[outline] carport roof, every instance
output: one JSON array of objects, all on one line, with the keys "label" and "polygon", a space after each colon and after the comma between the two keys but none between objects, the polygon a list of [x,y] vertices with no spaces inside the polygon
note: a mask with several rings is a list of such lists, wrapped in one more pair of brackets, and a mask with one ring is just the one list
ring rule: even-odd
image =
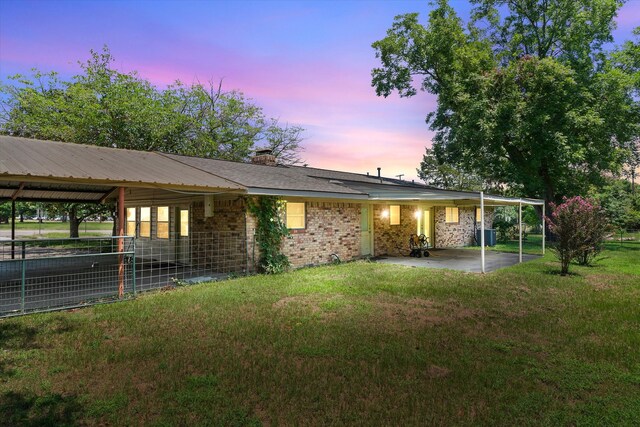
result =
[{"label": "carport roof", "polygon": [[99,201],[108,196],[114,188],[119,186],[136,187],[149,187],[178,190],[207,192],[244,190],[243,186],[213,174],[183,164],[170,159],[158,153],[138,151],[50,141],[44,141],[8,136],[0,136],[0,198],[10,198],[16,200],[54,200]]}]

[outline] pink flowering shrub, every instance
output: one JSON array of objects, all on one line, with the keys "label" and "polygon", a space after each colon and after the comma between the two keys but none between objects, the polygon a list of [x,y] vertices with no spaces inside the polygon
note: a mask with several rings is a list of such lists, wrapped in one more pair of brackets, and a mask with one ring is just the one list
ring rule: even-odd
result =
[{"label": "pink flowering shrub", "polygon": [[600,252],[609,228],[607,219],[601,207],[594,201],[577,196],[569,199],[564,198],[561,205],[550,204],[552,213],[547,219],[551,233],[555,235],[556,239],[552,247],[556,253],[561,265],[561,275],[567,275],[571,261],[575,261],[582,265],[589,265]]}]

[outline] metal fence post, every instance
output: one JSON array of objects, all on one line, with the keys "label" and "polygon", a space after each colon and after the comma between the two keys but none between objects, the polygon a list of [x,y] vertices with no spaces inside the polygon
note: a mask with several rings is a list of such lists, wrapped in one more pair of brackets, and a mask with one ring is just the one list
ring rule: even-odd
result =
[{"label": "metal fence post", "polygon": [[133,253],[132,258],[133,256],[132,263],[132,286],[134,298],[136,295],[136,237],[131,237],[132,241]]},{"label": "metal fence post", "polygon": [[25,306],[26,284],[26,259],[23,258],[21,261],[21,294],[21,313],[25,313]]}]

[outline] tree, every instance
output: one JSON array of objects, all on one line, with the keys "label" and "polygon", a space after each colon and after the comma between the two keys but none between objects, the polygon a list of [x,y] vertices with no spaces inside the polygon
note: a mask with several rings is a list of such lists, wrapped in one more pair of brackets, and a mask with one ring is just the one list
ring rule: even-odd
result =
[{"label": "tree", "polygon": [[417,170],[418,176],[428,185],[450,190],[475,191],[486,189],[487,185],[483,180],[476,175],[464,171],[460,165],[452,164],[448,160],[443,158],[445,153],[438,149],[438,146],[433,148],[426,148],[420,167]]},{"label": "tree", "polygon": [[[88,61],[80,63],[81,73],[68,80],[62,80],[56,72],[43,73],[34,69],[31,77],[17,75],[10,77],[11,84],[0,84],[0,133],[26,137],[149,151],[160,151],[170,153],[240,161],[248,160],[253,150],[270,147],[283,163],[299,163],[303,130],[300,126],[280,126],[277,120],[266,117],[261,107],[238,90],[222,91],[222,83],[195,84],[188,86],[178,81],[164,90],[160,90],[135,72],[121,73],[112,67],[114,59],[106,46],[100,53],[92,50]],[[86,205],[64,205],[70,215],[71,236],[76,238],[78,225],[87,217],[111,208],[90,208]]]},{"label": "tree", "polygon": [[427,26],[420,24],[416,13],[398,16],[384,38],[372,44],[382,65],[372,71],[372,85],[381,97],[396,91],[403,97],[415,96],[419,89],[438,96],[437,110],[427,115],[427,122],[435,133],[433,150],[440,150],[457,164],[487,180],[500,182],[528,197],[542,197],[549,201],[559,201],[563,196],[585,192],[588,183],[599,183],[604,172],[618,173],[624,161],[626,146],[636,132],[640,116],[638,101],[634,97],[634,79],[628,71],[606,55],[602,48],[603,43],[611,41],[612,19],[621,3],[616,0],[552,0],[538,1],[516,0],[477,0],[472,20],[465,31],[461,20],[445,0],[440,0],[431,12]]}]

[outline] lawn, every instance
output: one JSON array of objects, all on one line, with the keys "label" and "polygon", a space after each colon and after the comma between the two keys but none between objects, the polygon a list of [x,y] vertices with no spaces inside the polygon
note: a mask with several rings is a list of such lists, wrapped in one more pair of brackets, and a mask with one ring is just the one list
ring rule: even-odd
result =
[{"label": "lawn", "polygon": [[[28,221],[22,222],[16,221],[16,230],[69,230],[69,222],[53,221],[46,221],[39,223],[36,221]],[[110,221],[98,222],[82,222],[80,225],[80,231],[89,230],[112,230],[114,224]],[[11,230],[11,223],[7,223],[5,224],[0,224],[0,230]]]},{"label": "lawn", "polygon": [[34,315],[0,321],[0,408],[5,424],[172,425],[519,425],[639,425],[640,415],[640,245],[610,246],[596,267],[572,267],[572,275],[562,278],[551,255],[486,275],[405,267],[362,262],[305,269],[282,275],[250,277],[147,294],[130,301],[67,312]]}]

